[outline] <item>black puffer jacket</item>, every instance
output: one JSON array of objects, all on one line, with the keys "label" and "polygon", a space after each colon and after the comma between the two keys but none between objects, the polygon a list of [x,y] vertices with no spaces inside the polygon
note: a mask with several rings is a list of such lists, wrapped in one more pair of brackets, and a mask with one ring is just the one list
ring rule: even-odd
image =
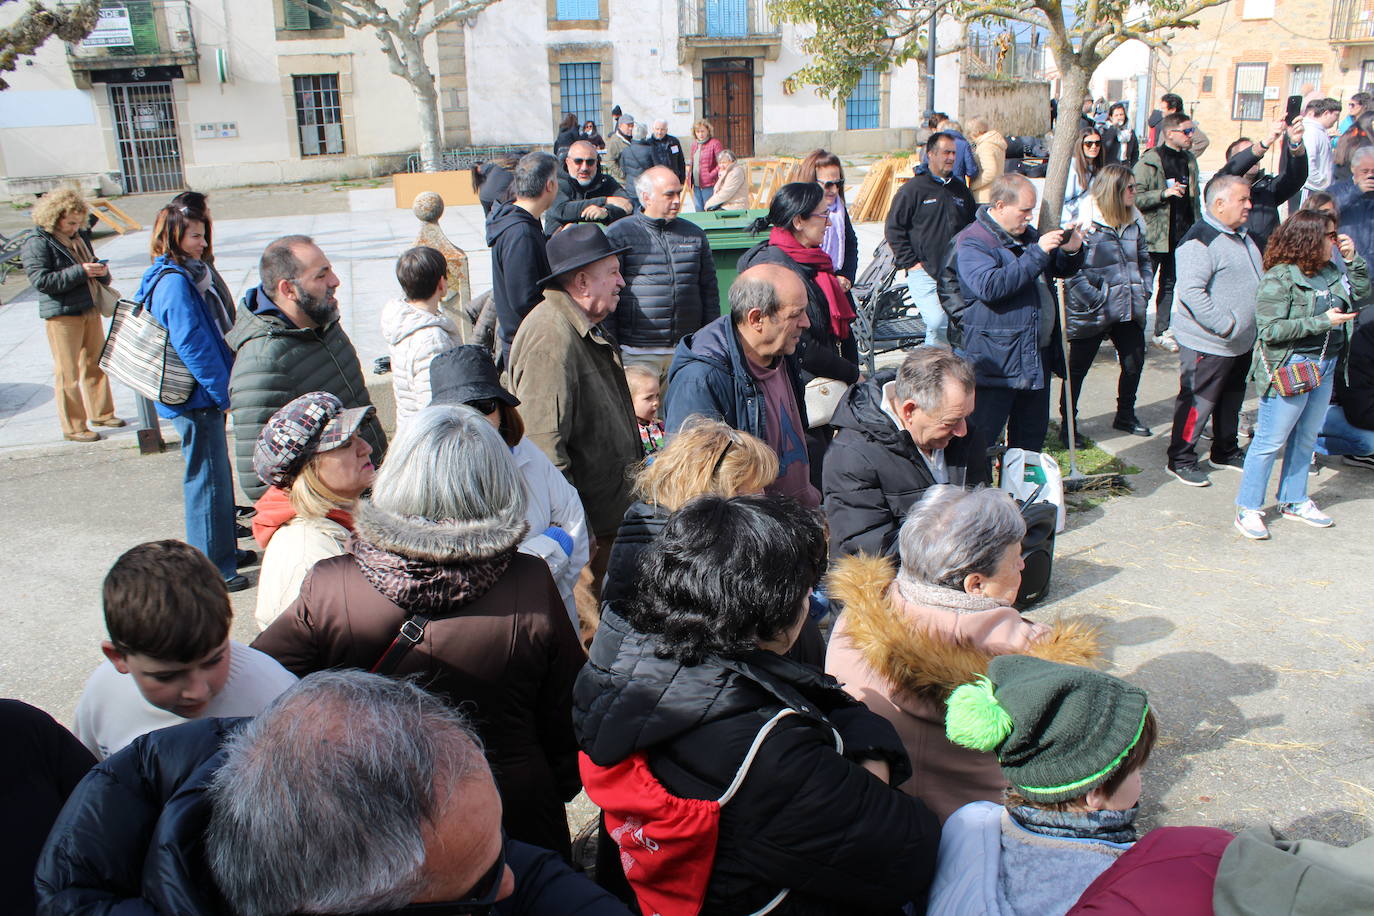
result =
[{"label": "black puffer jacket", "polygon": [[651,140],[635,140],[626,145],[620,156],[619,165],[625,177],[624,185],[629,190],[632,201],[638,205],[638,196],[634,190],[638,177],[645,171],[655,166],[654,149]]},{"label": "black puffer jacket", "polygon": [[1133,321],[1143,329],[1152,292],[1152,264],[1143,225],[1134,219],[1119,231],[1098,220],[1094,222],[1085,239],[1086,257],[1083,268],[1067,279],[1067,329],[1069,338],[1074,340],[1096,337],[1118,322]]},{"label": "black puffer jacket", "polygon": [[629,215],[629,211],[607,203],[607,198],[616,197],[628,199],[633,198],[612,177],[601,170],[598,164],[598,170],[588,185],[583,186],[565,170],[560,168],[556,175],[559,191],[553,203],[543,217],[545,235],[550,237],[565,225],[588,221],[582,218],[581,213],[589,205],[604,207],[608,212],[608,216],[593,221],[605,225]]},{"label": "black puffer jacket", "polygon": [[[790,707],[801,714],[783,719],[763,744],[737,794],[721,809],[719,838],[703,912],[714,914],[752,913],[787,888],[790,892],[773,914],[892,914],[913,899],[921,912],[933,872],[939,837],[938,821],[920,801],[883,785],[853,761],[874,758],[889,760],[894,784],[910,769],[892,726],[853,700],[826,674],[761,650],[734,661],[714,657],[689,668],[655,654],[655,638],[637,632],[612,610],[607,610],[575,687],[574,720],[582,748],[596,765],[611,766],[642,750],[654,775],[674,796],[715,800],[729,786],[758,730],[781,709]],[[844,756],[835,751],[836,731],[843,740]]]},{"label": "black puffer jacket", "polygon": [[1359,428],[1374,430],[1374,311],[1368,316],[1362,316],[1352,336],[1348,354],[1342,369],[1336,376],[1333,402],[1340,405],[1349,423]]},{"label": "black puffer jacket", "polygon": [[738,272],[742,273],[747,269],[758,264],[770,263],[787,267],[798,275],[806,286],[808,299],[807,308],[810,327],[804,330],[796,352],[799,359],[802,383],[806,383],[814,377],[837,379],[848,384],[854,383],[859,376],[857,342],[852,330],[847,338],[841,340],[832,332],[829,314],[829,305],[815,278],[817,272],[815,268],[797,262],[781,249],[764,240],[741,255],[737,263]]},{"label": "black puffer jacket", "polygon": [[704,230],[684,219],[654,219],[641,213],[613,223],[605,232],[614,247],[628,246],[630,250],[621,255],[622,273],[626,283],[616,309],[602,323],[602,328],[612,334],[623,347],[674,347],[680,339],[720,316],[720,307],[714,260]]},{"label": "black puffer jacket", "polygon": [[[44,319],[67,315],[79,315],[94,307],[85,271],[68,250],[56,237],[42,229],[36,229],[25,242],[22,251],[22,262],[30,282],[38,294],[40,317]],[[82,228],[78,233],[88,247],[92,246],[91,232]],[[109,283],[108,277],[102,282]]]},{"label": "black puffer jacket", "polygon": [[[936,481],[908,432],[898,427],[882,409],[883,387],[895,381],[896,369],[885,369],[849,391],[836,409],[832,424],[837,430],[823,470],[824,506],[829,527],[831,557],[862,552],[875,556],[895,556],[898,550],[897,535],[908,511]],[[944,451],[951,481],[971,487],[991,482],[985,437],[970,423],[967,435],[953,439]]]}]

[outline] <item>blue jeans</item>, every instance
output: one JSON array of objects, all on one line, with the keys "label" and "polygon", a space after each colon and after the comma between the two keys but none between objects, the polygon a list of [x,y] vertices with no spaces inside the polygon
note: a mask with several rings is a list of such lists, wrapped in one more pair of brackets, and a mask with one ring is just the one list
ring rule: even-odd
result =
[{"label": "blue jeans", "polygon": [[1316,443],[1317,452],[1326,455],[1367,455],[1374,454],[1374,431],[1355,426],[1349,422],[1341,406],[1333,403],[1328,409],[1323,426]]},{"label": "blue jeans", "polygon": [[206,555],[226,580],[237,575],[234,495],[227,443],[224,412],[215,407],[194,408],[171,420],[181,439],[181,449],[184,461],[184,504],[186,541]]},{"label": "blue jeans", "polygon": [[711,196],[713,192],[713,187],[703,187],[693,186],[693,194],[695,203],[696,211],[700,212],[704,211],[706,202]]},{"label": "blue jeans", "polygon": [[913,268],[908,273],[907,284],[912,303],[918,310],[926,329],[926,336],[924,341],[925,345],[948,345],[948,318],[941,305],[938,295],[936,281],[922,268]]},{"label": "blue jeans", "polygon": [[[1315,390],[1285,398],[1273,393],[1261,399],[1254,437],[1245,457],[1243,472],[1236,503],[1239,508],[1259,510],[1264,504],[1268,482],[1279,454],[1284,453],[1277,496],[1279,504],[1302,503],[1308,499],[1309,467],[1317,437],[1325,418],[1334,382],[1335,358],[1321,362],[1322,382]],[[1316,361],[1313,356],[1295,355],[1288,362]]]}]

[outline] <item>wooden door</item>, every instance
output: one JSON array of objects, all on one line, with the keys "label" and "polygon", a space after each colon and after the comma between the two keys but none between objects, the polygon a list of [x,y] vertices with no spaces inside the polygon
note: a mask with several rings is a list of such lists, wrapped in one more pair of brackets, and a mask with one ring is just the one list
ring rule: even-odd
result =
[{"label": "wooden door", "polygon": [[754,156],[754,95],[752,58],[707,60],[703,62],[704,97],[703,102],[704,117],[712,123],[716,137],[739,158]]}]

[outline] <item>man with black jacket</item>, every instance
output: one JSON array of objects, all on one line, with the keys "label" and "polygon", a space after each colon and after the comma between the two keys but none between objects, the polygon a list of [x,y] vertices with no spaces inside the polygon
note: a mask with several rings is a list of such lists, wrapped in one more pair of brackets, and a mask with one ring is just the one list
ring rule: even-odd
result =
[{"label": "man with black jacket", "polygon": [[884,235],[892,251],[896,267],[906,272],[909,291],[926,327],[925,344],[947,343],[947,318],[941,306],[936,287],[944,253],[951,239],[974,219],[977,206],[966,184],[952,177],[957,154],[957,139],[948,133],[934,133],[926,143],[926,161],[895,195],[885,224]]},{"label": "man with black jacket", "polygon": [[[1279,208],[1298,192],[1306,182],[1308,171],[1308,156],[1302,140],[1304,125],[1300,119],[1290,126],[1281,118],[1271,124],[1270,137],[1257,143],[1243,137],[1233,142],[1227,149],[1227,160],[1218,173],[1243,177],[1250,182],[1252,209],[1246,223],[1246,230],[1262,253],[1269,238],[1281,222]],[[1280,155],[1278,174],[1272,175],[1262,171],[1261,164],[1266,152],[1287,133]]]},{"label": "man with black jacket", "polygon": [[546,152],[531,152],[519,160],[512,180],[513,202],[499,205],[493,210],[487,224],[487,243],[491,249],[492,265],[492,297],[498,323],[498,365],[504,367],[509,364],[510,348],[522,320],[542,298],[543,291],[539,280],[549,273],[545,237],[539,221],[558,195],[555,158]]},{"label": "man with black jacket", "polygon": [[564,163],[565,169],[557,174],[558,194],[544,217],[545,234],[550,237],[566,225],[581,222],[594,222],[607,225],[630,214],[632,205],[625,190],[613,178],[601,171],[598,150],[589,141],[577,141],[570,147]]},{"label": "man with black jacket", "polygon": [[968,421],[975,405],[975,377],[972,365],[946,348],[927,346],[913,349],[898,369],[886,369],[851,389],[837,408],[832,423],[838,429],[823,471],[824,508],[828,520],[831,556],[862,552],[876,556],[897,554],[897,534],[908,511],[932,485],[947,483],[972,487],[990,482],[985,438]]},{"label": "man with black jacket", "polygon": [[719,295],[713,257],[704,231],[690,221],[677,219],[682,199],[682,184],[670,169],[655,166],[642,175],[635,189],[643,211],[613,224],[605,233],[614,247],[629,247],[621,262],[625,284],[617,307],[601,325],[620,345],[624,365],[641,365],[658,376],[663,387],[677,342],[720,316]]},{"label": "man with black jacket", "polygon": [[666,120],[656,120],[653,125],[651,142],[654,164],[671,169],[678,177],[679,181],[685,180],[686,172],[686,161],[681,142],[674,136],[668,133],[668,126]]}]

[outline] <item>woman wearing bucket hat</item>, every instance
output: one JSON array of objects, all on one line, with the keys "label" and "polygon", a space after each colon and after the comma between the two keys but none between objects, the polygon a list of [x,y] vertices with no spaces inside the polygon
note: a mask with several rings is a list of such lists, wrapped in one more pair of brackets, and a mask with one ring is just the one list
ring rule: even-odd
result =
[{"label": "woman wearing bucket hat", "polygon": [[588,562],[589,540],[586,518],[578,494],[538,447],[525,437],[519,399],[501,386],[489,349],[474,345],[456,347],[436,356],[429,369],[434,404],[463,405],[473,408],[495,426],[508,447],[524,481],[527,496],[526,517],[530,529],[519,547],[521,552],[541,558],[547,564],[575,626],[579,626],[573,591],[581,572]]},{"label": "woman wearing bucket hat", "polygon": [[357,498],[372,485],[376,472],[371,460],[372,446],[358,434],[358,427],[375,411],[372,406],[345,409],[339,399],[328,392],[310,392],[295,399],[275,413],[261,431],[254,452],[254,469],[269,489],[257,503],[252,533],[264,550],[255,615],[260,629],[265,629],[297,598],[304,576],[317,561],[341,554],[353,526],[352,511]]},{"label": "woman wearing bucket hat", "polygon": [[1141,794],[1141,772],[1155,741],[1158,728],[1144,689],[1091,669],[1010,654],[992,659],[986,675],[953,691],[947,704],[946,731],[951,742],[983,752],[994,752],[1010,787],[1004,806],[981,800],[962,807],[945,824],[927,914],[1065,914],[1083,891],[1136,841],[1134,824]]}]

